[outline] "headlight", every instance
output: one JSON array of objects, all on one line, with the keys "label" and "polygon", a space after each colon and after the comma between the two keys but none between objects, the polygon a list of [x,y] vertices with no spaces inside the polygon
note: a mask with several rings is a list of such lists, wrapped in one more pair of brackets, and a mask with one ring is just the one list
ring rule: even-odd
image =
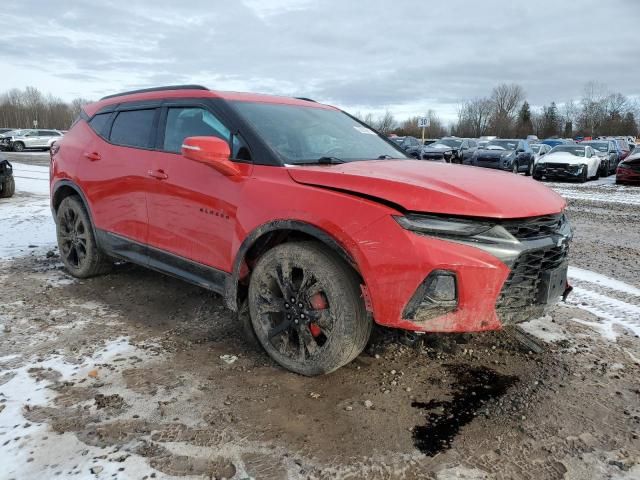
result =
[{"label": "headlight", "polygon": [[447,236],[468,237],[481,234],[490,230],[494,225],[484,222],[479,222],[461,219],[444,218],[432,216],[412,214],[404,216],[394,216],[394,219],[404,228],[412,231],[434,235]]}]

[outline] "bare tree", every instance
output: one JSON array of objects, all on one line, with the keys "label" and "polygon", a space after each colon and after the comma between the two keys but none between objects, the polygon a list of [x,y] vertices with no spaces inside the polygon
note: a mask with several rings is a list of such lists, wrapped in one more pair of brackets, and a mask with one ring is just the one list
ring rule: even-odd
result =
[{"label": "bare tree", "polygon": [[391,112],[387,110],[383,116],[379,118],[375,121],[373,126],[381,133],[385,135],[391,134],[396,125],[395,119]]},{"label": "bare tree", "polygon": [[491,99],[493,106],[493,111],[491,123],[494,133],[499,136],[504,137],[512,136],[515,116],[518,109],[522,103],[525,97],[524,91],[520,85],[514,84],[501,84],[494,88],[492,92]]}]

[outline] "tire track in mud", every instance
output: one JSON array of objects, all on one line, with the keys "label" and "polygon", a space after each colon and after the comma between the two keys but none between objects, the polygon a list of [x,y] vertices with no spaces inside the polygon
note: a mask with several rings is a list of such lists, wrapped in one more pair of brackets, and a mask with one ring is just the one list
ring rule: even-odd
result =
[{"label": "tire track in mud", "polygon": [[610,340],[615,340],[617,335],[613,327],[617,325],[640,337],[640,289],[620,281],[586,270],[570,268],[569,273],[569,279],[574,288],[566,303],[589,312],[598,317],[598,322],[580,321],[578,322],[594,327]]}]

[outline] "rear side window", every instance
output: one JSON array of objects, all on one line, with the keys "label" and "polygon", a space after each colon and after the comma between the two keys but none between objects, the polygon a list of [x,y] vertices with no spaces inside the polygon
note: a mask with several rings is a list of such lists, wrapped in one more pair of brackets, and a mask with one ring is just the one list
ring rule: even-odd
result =
[{"label": "rear side window", "polygon": [[152,148],[152,143],[153,124],[155,113],[155,109],[146,109],[144,110],[139,110],[123,111],[119,112],[113,123],[111,130],[110,141],[115,144],[125,146],[141,148]]},{"label": "rear side window", "polygon": [[106,138],[108,132],[106,130],[107,125],[111,115],[111,113],[103,113],[95,115],[88,123],[90,127],[99,135]]}]

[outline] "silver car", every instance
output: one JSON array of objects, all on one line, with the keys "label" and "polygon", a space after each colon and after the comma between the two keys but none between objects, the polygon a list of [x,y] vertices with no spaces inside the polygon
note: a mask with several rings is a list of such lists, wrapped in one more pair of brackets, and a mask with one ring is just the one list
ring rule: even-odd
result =
[{"label": "silver car", "polygon": [[15,130],[5,133],[0,140],[0,148],[20,152],[26,149],[42,149],[46,150],[50,148],[52,144],[62,138],[63,133],[58,130],[25,129],[23,130]]}]

